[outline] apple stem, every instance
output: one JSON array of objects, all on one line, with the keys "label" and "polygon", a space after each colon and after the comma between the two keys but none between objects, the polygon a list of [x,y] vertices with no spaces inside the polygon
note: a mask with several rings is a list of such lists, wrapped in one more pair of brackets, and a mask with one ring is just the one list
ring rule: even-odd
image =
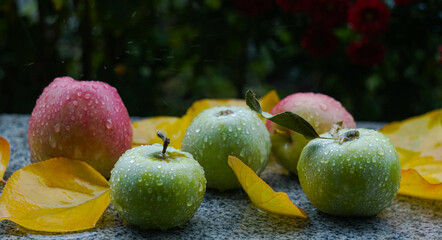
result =
[{"label": "apple stem", "polygon": [[166,137],[166,135],[160,131],[157,131],[157,136],[163,140],[163,148],[162,155],[163,159],[165,158],[165,154],[168,146],[170,143],[170,138]]},{"label": "apple stem", "polygon": [[354,139],[358,139],[360,135],[359,131],[357,129],[353,129],[353,130],[348,131],[344,133],[344,134],[340,136],[339,140],[339,144],[342,144],[343,142],[350,141]]}]

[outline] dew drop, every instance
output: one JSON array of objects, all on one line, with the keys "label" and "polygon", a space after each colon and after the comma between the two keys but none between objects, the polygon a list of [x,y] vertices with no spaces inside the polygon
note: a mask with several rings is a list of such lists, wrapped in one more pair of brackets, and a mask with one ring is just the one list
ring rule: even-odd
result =
[{"label": "dew drop", "polygon": [[200,129],[196,129],[195,132],[198,133],[200,132]]},{"label": "dew drop", "polygon": [[316,128],[318,128],[320,123],[318,122],[320,121],[315,121],[315,124],[314,124]]},{"label": "dew drop", "polygon": [[60,131],[60,127],[61,129],[60,124],[61,123],[56,123],[54,126],[55,133],[59,133]]},{"label": "dew drop", "polygon": [[54,148],[56,147],[56,142],[51,135],[49,138],[49,142],[51,147]]},{"label": "dew drop", "polygon": [[322,103],[320,103],[319,106],[323,111],[327,111],[328,110],[328,106],[326,104]]},{"label": "dew drop", "polygon": [[83,93],[80,91],[78,91],[77,94],[78,97],[81,97]]},{"label": "dew drop", "polygon": [[87,94],[84,95],[84,99],[89,100],[91,96],[88,92]]},{"label": "dew drop", "polygon": [[381,150],[378,150],[377,153],[378,155],[383,156],[384,154],[385,153]]},{"label": "dew drop", "polygon": [[105,126],[107,129],[111,129],[112,127],[112,120],[111,119],[107,119],[106,124],[105,122]]}]

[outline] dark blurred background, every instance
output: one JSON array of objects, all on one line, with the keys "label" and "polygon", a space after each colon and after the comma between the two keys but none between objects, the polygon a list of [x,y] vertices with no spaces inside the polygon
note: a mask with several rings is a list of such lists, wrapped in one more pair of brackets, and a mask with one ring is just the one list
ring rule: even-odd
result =
[{"label": "dark blurred background", "polygon": [[194,100],[205,98],[243,98],[245,91],[251,87],[260,97],[272,89],[276,89],[281,98],[295,92],[320,92],[338,99],[359,120],[391,121],[405,118],[442,107],[442,36],[442,0],[436,0],[368,0],[364,3],[350,0],[284,0],[142,0],[108,1],[68,0],[0,0],[0,113],[31,113],[36,100],[42,91],[55,77],[68,75],[76,79],[105,81],[117,88],[131,116],[182,115]]}]

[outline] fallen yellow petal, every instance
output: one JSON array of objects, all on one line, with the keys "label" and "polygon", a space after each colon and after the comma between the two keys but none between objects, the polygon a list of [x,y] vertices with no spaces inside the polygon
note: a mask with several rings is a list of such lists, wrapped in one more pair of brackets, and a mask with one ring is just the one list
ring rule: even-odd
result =
[{"label": "fallen yellow petal", "polygon": [[6,170],[7,166],[9,162],[10,154],[10,146],[8,141],[4,138],[0,137],[0,180],[3,180],[3,177]]},{"label": "fallen yellow petal", "polygon": [[86,163],[81,161],[63,158],[55,158],[29,165],[15,172],[8,180],[0,197],[0,220],[7,219],[31,230],[51,232],[66,232],[83,230],[93,228],[109,204],[110,200],[108,183],[104,177],[94,169]]},{"label": "fallen yellow petal", "polygon": [[401,179],[400,188],[398,192],[399,194],[412,196],[421,198],[438,200],[442,200],[442,183],[432,184],[425,180],[416,170],[412,169],[401,169]]},{"label": "fallen yellow petal", "polygon": [[301,209],[291,202],[287,194],[282,192],[274,192],[272,188],[266,183],[251,169],[239,159],[233,156],[229,156],[228,163],[235,173],[243,189],[248,195],[252,202],[258,209],[275,214],[293,217],[308,218],[307,214]]}]

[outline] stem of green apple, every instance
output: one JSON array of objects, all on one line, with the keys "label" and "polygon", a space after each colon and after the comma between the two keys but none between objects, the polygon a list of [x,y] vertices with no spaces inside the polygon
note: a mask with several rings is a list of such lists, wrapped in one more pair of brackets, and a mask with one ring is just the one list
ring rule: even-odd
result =
[{"label": "stem of green apple", "polygon": [[160,131],[157,131],[157,136],[163,140],[163,147],[162,156],[164,160],[166,152],[168,146],[170,143],[170,138],[168,138],[165,134]]}]

